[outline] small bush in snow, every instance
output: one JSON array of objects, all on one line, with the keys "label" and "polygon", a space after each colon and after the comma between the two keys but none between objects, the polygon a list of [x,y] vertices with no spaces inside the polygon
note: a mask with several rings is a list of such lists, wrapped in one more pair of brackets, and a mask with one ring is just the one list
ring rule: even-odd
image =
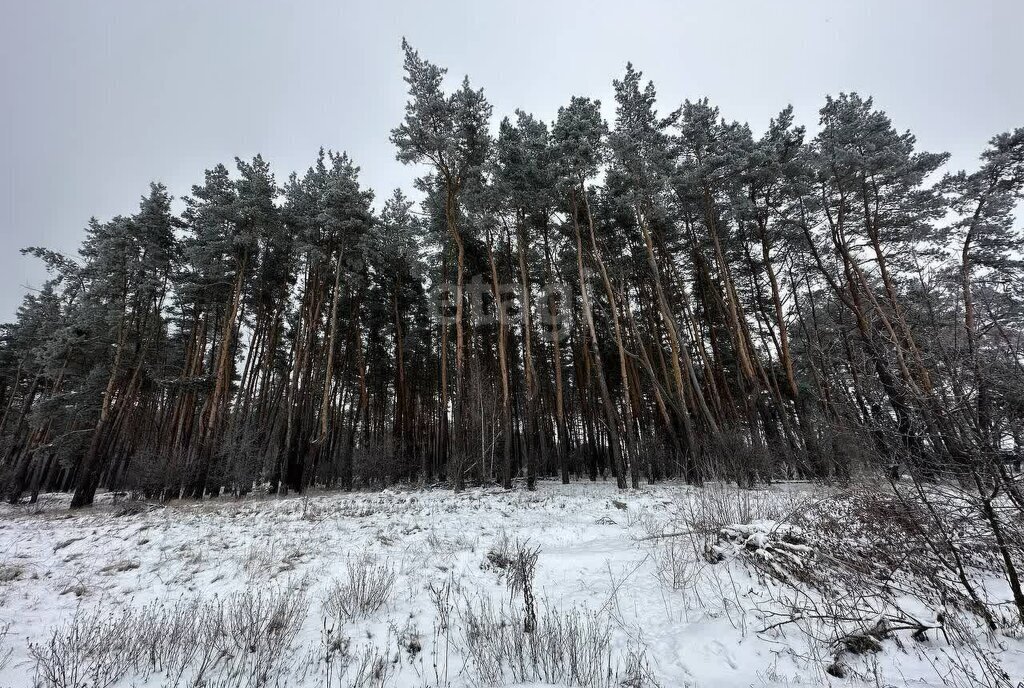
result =
[{"label": "small bush in snow", "polygon": [[308,607],[306,597],[296,587],[267,592],[261,590],[234,595],[228,599],[224,607],[224,619],[228,653],[236,659],[239,671],[257,678],[256,685],[265,685],[281,665],[306,616]]},{"label": "small bush in snow", "polygon": [[344,677],[347,682],[345,685],[355,688],[382,688],[388,684],[394,670],[394,666],[385,653],[373,646],[369,646],[357,655],[352,666]]},{"label": "small bush in snow", "polygon": [[539,548],[530,548],[524,543],[516,543],[515,554],[508,567],[507,584],[512,596],[521,595],[524,603],[524,632],[531,633],[535,630],[537,625],[536,608],[533,590],[533,584],[536,566],[539,555]]},{"label": "small bush in snow", "polygon": [[525,616],[517,610],[496,609],[486,599],[475,602],[468,600],[459,609],[464,645],[477,681],[486,685],[507,685],[511,683],[539,682],[590,688],[609,688],[618,684],[613,667],[610,630],[606,618],[593,612],[574,609],[563,611],[544,603],[538,617],[535,630],[530,633],[524,632]]},{"label": "small bush in snow", "polygon": [[356,557],[349,558],[345,577],[334,582],[327,596],[324,606],[331,616],[342,621],[369,615],[378,611],[387,603],[393,590],[396,576],[394,568],[389,563],[382,563],[367,552]]},{"label": "small bush in snow", "polygon": [[137,664],[142,646],[137,641],[135,618],[130,609],[116,613],[108,613],[101,609],[87,611],[80,607],[72,618],[52,631],[49,641],[41,644],[29,644],[29,653],[36,663],[36,682],[45,688],[105,688],[120,680]]},{"label": "small bush in snow", "polygon": [[485,570],[490,569],[498,571],[499,575],[503,572],[507,570],[512,563],[515,555],[512,545],[507,533],[502,533],[491,548],[487,550],[485,561],[481,564],[481,568]]}]

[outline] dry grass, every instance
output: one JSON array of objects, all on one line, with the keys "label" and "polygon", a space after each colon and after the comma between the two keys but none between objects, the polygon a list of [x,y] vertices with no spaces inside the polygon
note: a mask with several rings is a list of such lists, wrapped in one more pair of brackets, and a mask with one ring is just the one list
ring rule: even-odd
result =
[{"label": "dry grass", "polygon": [[106,688],[116,685],[134,685],[158,676],[164,686],[262,686],[279,684],[289,672],[294,640],[307,614],[308,602],[298,586],[265,591],[245,592],[214,600],[183,599],[169,605],[155,604],[140,609],[82,605],[70,619],[53,629],[47,642],[29,645],[29,653],[35,664],[36,685],[42,688]]},{"label": "dry grass", "polygon": [[352,619],[367,616],[377,612],[388,602],[393,592],[396,576],[395,568],[389,562],[382,562],[368,552],[353,557],[349,556],[345,576],[334,581],[327,595],[324,607],[329,616],[343,623]]}]

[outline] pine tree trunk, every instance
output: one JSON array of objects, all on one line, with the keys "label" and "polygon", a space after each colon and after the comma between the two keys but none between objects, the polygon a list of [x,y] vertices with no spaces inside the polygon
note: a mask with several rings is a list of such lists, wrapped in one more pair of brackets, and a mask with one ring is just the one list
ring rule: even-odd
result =
[{"label": "pine tree trunk", "polygon": [[[526,403],[525,412],[527,417],[526,424],[531,441],[537,430],[537,414],[535,408],[538,399],[537,374],[534,364],[532,349],[532,305],[531,290],[525,252],[525,236],[522,217],[517,218],[517,248],[521,286],[522,308],[522,323],[524,346],[524,366],[526,378]],[[526,458],[527,490],[536,490],[536,458],[528,445]]]},{"label": "pine tree trunk", "polygon": [[487,253],[491,274],[492,292],[498,317],[498,347],[500,378],[502,393],[502,416],[504,448],[502,472],[502,487],[510,490],[512,486],[512,427],[508,364],[507,359],[507,326],[505,309],[502,297],[490,234],[488,232],[487,243]]},{"label": "pine tree trunk", "polygon": [[[573,213],[573,221],[577,246],[577,263],[583,309],[584,320],[589,332],[592,345],[592,355],[594,362],[594,372],[598,382],[601,401],[604,412],[608,437],[608,446],[619,489],[627,488],[618,428],[618,415],[608,387],[601,357],[599,343],[594,322],[586,280],[586,273],[584,267],[582,238],[578,219],[579,209],[577,202],[577,189],[573,189],[571,198]],[[582,193],[586,195],[586,190],[582,188]]]}]

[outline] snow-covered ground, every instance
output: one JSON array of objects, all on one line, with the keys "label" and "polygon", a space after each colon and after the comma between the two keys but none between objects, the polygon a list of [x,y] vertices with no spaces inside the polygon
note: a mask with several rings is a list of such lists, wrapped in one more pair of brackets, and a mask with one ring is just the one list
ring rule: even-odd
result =
[{"label": "snow-covered ground", "polygon": [[[937,629],[915,640],[898,630],[881,641],[881,651],[843,654],[845,679],[826,673],[838,651],[817,639],[810,619],[788,619],[798,597],[814,595],[765,575],[767,565],[785,574],[812,565],[814,549],[787,520],[825,494],[823,487],[789,484],[754,491],[663,485],[622,493],[609,484],[542,482],[536,492],[471,489],[457,495],[443,488],[163,505],[112,504],[109,494],[93,509],[69,513],[65,496],[44,495],[38,505],[0,508],[0,632],[9,625],[0,650],[0,686],[33,686],[60,655],[76,657],[81,670],[123,674],[114,685],[154,686],[191,685],[201,672],[207,685],[258,685],[304,686],[646,685],[683,686],[906,685],[1013,685],[1024,678],[1024,644],[1015,638],[978,631],[976,647],[962,648]],[[509,555],[539,547],[534,583],[539,626],[524,642],[525,597],[508,589]],[[188,624],[206,625],[217,609],[239,633],[272,636],[265,653],[257,637],[247,652]],[[342,612],[361,595],[346,586],[354,569],[381,583],[382,605]],[[679,532],[714,511],[734,525],[721,534]],[[906,603],[928,625],[942,625],[923,601]],[[189,653],[167,654],[170,636],[183,638]],[[131,643],[147,632],[155,632],[148,651]],[[999,683],[993,667],[1001,667],[1010,683]],[[101,656],[119,642],[118,659]]]}]

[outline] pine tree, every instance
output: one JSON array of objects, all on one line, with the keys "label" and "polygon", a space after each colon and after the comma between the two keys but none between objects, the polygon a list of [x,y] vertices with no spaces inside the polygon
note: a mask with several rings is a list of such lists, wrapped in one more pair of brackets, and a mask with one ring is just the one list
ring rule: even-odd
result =
[{"label": "pine tree", "polygon": [[[208,170],[175,218],[167,190],[155,183],[134,214],[90,221],[78,256],[27,248],[49,268],[50,278],[0,330],[0,485],[9,501],[52,489],[74,490],[73,506],[87,506],[101,486],[164,499],[328,487],[369,487],[402,480],[512,483],[522,470],[529,490],[544,476],[613,473],[620,488],[666,477],[729,479],[744,485],[781,476],[845,481],[858,464],[873,462],[919,481],[950,476],[976,488],[976,503],[992,533],[1006,534],[995,503],[1024,501],[1003,460],[1008,447],[1024,444],[1023,380],[1018,336],[1024,317],[1016,207],[1024,194],[1024,129],[993,137],[978,169],[933,181],[947,156],[918,152],[912,133],[900,133],[872,101],[849,93],[825,101],[819,134],[809,142],[787,107],[755,138],[748,124],[727,121],[708,100],[687,101],[667,116],[659,116],[656,90],[631,65],[614,85],[616,117],[610,132],[595,101],[573,97],[551,126],[520,110],[502,121],[491,141],[488,101],[466,81],[446,92],[443,71],[404,44],[409,103],[391,138],[401,161],[426,165],[417,202],[396,189],[377,213],[350,157],[322,150],[305,174],[291,174],[281,190],[262,157]],[[999,551],[1014,600],[1024,615],[1024,593],[1004,537]]]},{"label": "pine tree", "polygon": [[[442,190],[445,227],[456,247],[455,328],[456,332],[455,355],[456,388],[455,393],[456,418],[462,418],[465,411],[465,341],[463,317],[466,252],[460,205],[463,194],[479,185],[481,172],[491,144],[487,127],[492,108],[481,91],[472,89],[467,76],[459,89],[448,95],[441,91],[445,70],[424,60],[403,40],[406,77],[410,95],[403,123],[392,131],[391,140],[398,149],[397,159],[405,163],[429,163]],[[457,434],[450,477],[456,489],[462,489],[466,459],[465,449]],[[448,427],[446,421],[442,426],[442,433],[447,437]],[[447,377],[447,370],[442,367],[442,375]],[[441,404],[447,406],[447,398]]]}]

